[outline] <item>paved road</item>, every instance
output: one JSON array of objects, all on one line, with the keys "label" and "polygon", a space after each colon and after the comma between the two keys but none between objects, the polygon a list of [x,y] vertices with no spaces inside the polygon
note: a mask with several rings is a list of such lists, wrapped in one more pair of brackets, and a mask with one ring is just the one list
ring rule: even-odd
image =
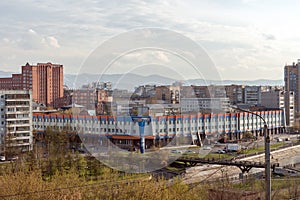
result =
[{"label": "paved road", "polygon": [[[208,181],[228,176],[234,179],[238,179],[241,172],[240,169],[234,166],[207,165],[201,165],[203,166],[198,166],[187,169],[184,177],[184,181],[189,184],[190,183],[195,183]],[[300,145],[295,146],[291,147],[274,151],[271,152],[271,162],[278,162],[281,166],[285,166],[290,165],[296,163],[300,163]],[[238,159],[236,160],[249,161],[264,162],[264,153],[259,155],[251,156],[246,158]],[[249,173],[252,174],[264,171],[263,169],[252,168]]]}]

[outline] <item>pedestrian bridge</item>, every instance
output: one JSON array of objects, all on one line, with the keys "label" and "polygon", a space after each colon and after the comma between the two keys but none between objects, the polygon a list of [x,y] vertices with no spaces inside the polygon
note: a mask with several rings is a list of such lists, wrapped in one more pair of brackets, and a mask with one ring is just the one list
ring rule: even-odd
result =
[{"label": "pedestrian bridge", "polygon": [[[253,168],[265,168],[265,163],[252,161],[247,161],[232,159],[225,159],[219,160],[221,159],[216,159],[212,158],[212,159],[199,158],[183,157],[185,156],[178,158],[176,161],[184,163],[186,167],[192,167],[197,165],[198,164],[205,164],[218,165],[231,166],[235,166],[239,168],[242,172],[243,173],[247,173]],[[280,165],[277,163],[273,163],[272,166],[272,168],[278,167]]]}]

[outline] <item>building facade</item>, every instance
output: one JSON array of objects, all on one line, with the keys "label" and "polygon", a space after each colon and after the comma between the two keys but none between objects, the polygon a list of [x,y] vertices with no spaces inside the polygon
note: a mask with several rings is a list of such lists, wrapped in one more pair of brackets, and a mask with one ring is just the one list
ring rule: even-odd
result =
[{"label": "building facade", "polygon": [[[294,93],[292,92],[285,92],[284,90],[280,90],[276,89],[274,90],[269,90],[261,93],[261,106],[263,106],[269,109],[280,109],[284,111],[285,112],[286,126],[293,126],[294,124]],[[285,100],[288,99],[288,101]]]},{"label": "building facade", "polygon": [[78,104],[83,106],[87,109],[90,110],[94,110],[96,105],[96,93],[95,89],[74,89],[72,93],[72,103]]},{"label": "building facade", "polygon": [[230,103],[229,102],[229,98],[181,98],[181,104],[180,102],[181,108],[181,113],[194,112],[203,112],[205,111],[210,113],[211,112],[215,112],[220,113],[228,112]]},{"label": "building facade", "polygon": [[[148,147],[159,144],[163,146],[167,144],[176,136],[182,135],[186,137],[191,137],[194,144],[198,143],[207,136],[216,134],[217,137],[226,135],[228,139],[241,139],[245,133],[251,132],[255,137],[263,136],[264,122],[256,115],[260,115],[266,121],[270,134],[276,134],[281,133],[285,130],[284,117],[284,112],[281,110],[272,110],[268,111],[257,111],[255,115],[245,112],[237,112],[218,114],[205,114],[199,113],[152,117],[150,122],[146,123],[144,131],[146,143]],[[139,132],[139,125],[129,116],[122,116],[118,117],[110,116],[87,116],[65,115],[51,114],[53,115],[33,114],[33,128],[39,133],[43,133],[47,127],[57,127],[62,130],[66,126],[70,127],[70,131],[89,136],[92,138],[108,138],[113,142],[117,144],[127,144],[126,148],[137,143],[140,137]],[[96,139],[92,139],[96,142],[100,142]]]},{"label": "building facade", "polygon": [[111,90],[101,89],[97,89],[96,92],[96,114],[99,115],[113,115],[112,110],[113,94]]},{"label": "building facade", "polygon": [[261,86],[245,86],[243,89],[243,103],[248,105],[255,106],[259,106],[261,103]]},{"label": "building facade", "polygon": [[243,86],[241,85],[228,85],[224,86],[226,91],[226,95],[229,99],[231,104],[234,105],[243,103]]},{"label": "building facade", "polygon": [[284,102],[285,96],[284,91],[277,90],[273,91],[269,90],[271,91],[262,92],[261,95],[261,105],[267,108],[268,108],[282,109],[283,111],[285,104],[284,106]]},{"label": "building facade", "polygon": [[[292,65],[286,65],[284,68],[284,75],[285,91],[288,92],[293,92],[294,94],[295,112],[299,112],[300,108],[300,85],[299,79],[300,77],[300,58],[297,63],[293,63]],[[288,94],[287,97],[286,101],[288,102],[290,101],[289,96]]]},{"label": "building facade", "polygon": [[32,150],[33,146],[32,121],[32,95],[31,91],[17,90],[0,90],[0,148],[0,154],[5,154],[23,152]]},{"label": "building facade", "polygon": [[59,107],[57,100],[63,97],[64,93],[63,88],[63,65],[57,64],[53,64],[49,62],[47,63],[39,63],[36,65],[31,65],[28,63],[24,66],[22,66],[22,74],[13,74],[11,78],[0,78],[0,89],[5,90],[32,90],[32,97],[35,102],[41,103],[47,106],[54,107]]},{"label": "building facade", "polygon": [[290,127],[294,126],[295,122],[295,99],[294,92],[292,91],[287,92],[286,90],[285,95],[285,110],[286,116],[285,114],[286,118],[286,125]]}]

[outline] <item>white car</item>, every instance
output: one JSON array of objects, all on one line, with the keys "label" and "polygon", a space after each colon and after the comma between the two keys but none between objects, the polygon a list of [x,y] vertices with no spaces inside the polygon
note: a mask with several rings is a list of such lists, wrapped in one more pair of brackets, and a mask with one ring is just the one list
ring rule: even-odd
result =
[{"label": "white car", "polygon": [[224,154],[227,153],[223,150],[220,149],[216,152],[220,154]]},{"label": "white car", "polygon": [[5,156],[0,156],[0,161],[2,162],[6,160]]}]

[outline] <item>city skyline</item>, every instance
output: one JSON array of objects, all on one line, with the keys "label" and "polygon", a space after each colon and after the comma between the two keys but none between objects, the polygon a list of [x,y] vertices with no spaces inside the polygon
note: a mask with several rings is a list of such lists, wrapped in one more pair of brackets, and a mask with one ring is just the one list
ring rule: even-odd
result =
[{"label": "city skyline", "polygon": [[[80,71],[80,66],[94,49],[98,47],[102,42],[119,34],[138,28],[156,27],[175,31],[193,40],[205,50],[214,63],[222,79],[241,80],[268,79],[283,79],[283,69],[285,64],[290,64],[297,61],[298,57],[296,48],[300,41],[297,35],[297,9],[300,3],[291,0],[290,2],[246,0],[225,2],[219,1],[191,1],[187,2],[173,1],[157,1],[150,3],[139,1],[114,1],[110,2],[89,0],[68,2],[64,1],[41,1],[28,0],[21,3],[17,1],[0,2],[1,15],[0,22],[2,28],[0,32],[1,57],[0,62],[1,70],[16,72],[20,66],[27,62],[31,63],[44,62],[62,63],[65,67],[65,73],[71,73],[75,74]],[[158,59],[166,60],[165,53],[155,55]],[[170,66],[175,69],[181,66]]]}]

